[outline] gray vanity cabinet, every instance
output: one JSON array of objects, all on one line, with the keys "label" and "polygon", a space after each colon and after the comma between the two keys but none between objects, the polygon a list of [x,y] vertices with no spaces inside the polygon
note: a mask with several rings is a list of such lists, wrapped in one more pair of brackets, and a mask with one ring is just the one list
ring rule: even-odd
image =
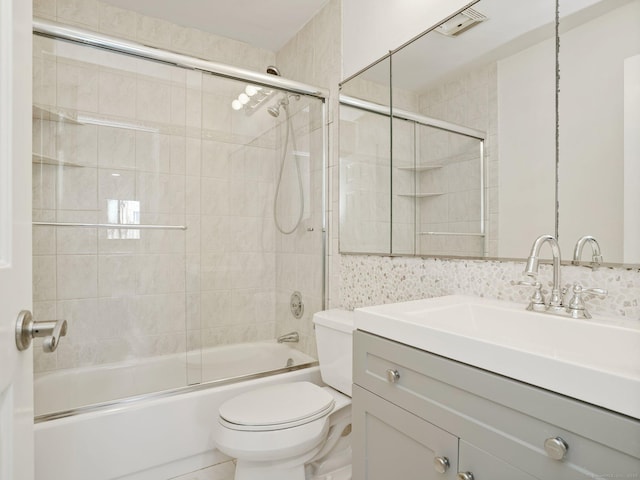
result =
[{"label": "gray vanity cabinet", "polygon": [[[640,478],[640,421],[495,374],[357,330],[354,334],[353,448],[353,480],[407,480],[472,478],[476,480],[547,480],[613,478]],[[443,474],[435,470],[443,463],[437,458],[447,458],[449,467]]]},{"label": "gray vanity cabinet", "polygon": [[[381,480],[402,479],[456,479],[456,472],[451,468],[447,468],[446,463],[457,465],[458,439],[453,435],[356,385],[353,390],[352,422],[353,427],[354,443],[364,447],[354,451],[353,474],[355,479]],[[440,461],[445,475],[436,473],[433,461]]]}]

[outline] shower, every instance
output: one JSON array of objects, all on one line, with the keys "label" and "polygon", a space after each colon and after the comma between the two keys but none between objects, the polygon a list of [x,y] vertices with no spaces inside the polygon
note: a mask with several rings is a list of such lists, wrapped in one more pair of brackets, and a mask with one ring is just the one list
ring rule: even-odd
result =
[{"label": "shower", "polygon": [[[304,194],[302,180],[302,176],[297,153],[296,139],[289,107],[291,97],[298,101],[301,95],[284,93],[277,103],[267,108],[268,113],[275,118],[279,117],[281,109],[285,111],[286,117],[285,137],[282,149],[282,153],[273,204],[273,215],[274,223],[279,232],[286,235],[292,234],[297,229],[301,222],[304,212]],[[281,224],[278,218],[277,207],[278,199],[280,195],[282,181],[290,142],[292,157],[295,163],[299,201],[299,213],[296,221],[293,227],[287,230]],[[270,65],[267,69],[267,73],[280,76],[280,71],[275,67]]]}]

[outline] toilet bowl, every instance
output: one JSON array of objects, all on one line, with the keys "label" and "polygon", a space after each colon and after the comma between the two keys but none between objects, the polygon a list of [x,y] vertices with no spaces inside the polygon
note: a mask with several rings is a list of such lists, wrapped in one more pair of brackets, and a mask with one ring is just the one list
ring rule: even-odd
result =
[{"label": "toilet bowl", "polygon": [[353,313],[340,310],[329,310],[314,314],[319,361],[322,379],[328,386],[320,386],[307,382],[295,382],[264,387],[244,393],[225,402],[219,409],[219,416],[214,429],[214,440],[219,450],[237,459],[235,480],[297,480],[329,478],[332,470],[340,474],[333,478],[350,479],[350,441],[349,437],[351,418],[351,339],[353,328]]}]

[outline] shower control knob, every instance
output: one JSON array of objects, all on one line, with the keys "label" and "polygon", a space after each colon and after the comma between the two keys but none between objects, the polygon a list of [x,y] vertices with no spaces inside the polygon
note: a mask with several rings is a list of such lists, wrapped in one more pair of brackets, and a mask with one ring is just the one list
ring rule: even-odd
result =
[{"label": "shower control knob", "polygon": [[560,437],[555,437],[546,439],[544,443],[544,447],[546,452],[550,458],[560,461],[564,459],[569,447],[567,443]]},{"label": "shower control knob", "polygon": [[392,369],[388,369],[386,372],[388,381],[391,383],[397,383],[400,378],[400,374],[398,370]]},{"label": "shower control knob", "polygon": [[474,477],[472,473],[470,472],[459,472],[457,476],[457,479],[460,480],[474,480]]},{"label": "shower control knob", "polygon": [[447,471],[450,467],[450,463],[447,457],[436,456],[438,457],[434,457],[434,468],[437,473],[443,474],[447,472]]}]

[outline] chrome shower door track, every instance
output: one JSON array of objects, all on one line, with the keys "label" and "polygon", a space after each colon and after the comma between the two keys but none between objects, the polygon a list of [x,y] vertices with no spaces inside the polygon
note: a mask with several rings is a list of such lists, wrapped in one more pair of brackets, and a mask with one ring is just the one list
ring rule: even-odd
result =
[{"label": "chrome shower door track", "polygon": [[105,35],[87,30],[34,17],[33,24],[33,32],[39,35],[73,42],[141,58],[234,79],[246,81],[258,85],[271,87],[324,99],[329,97],[328,90],[276,76],[244,69],[152,47],[135,42]]}]

